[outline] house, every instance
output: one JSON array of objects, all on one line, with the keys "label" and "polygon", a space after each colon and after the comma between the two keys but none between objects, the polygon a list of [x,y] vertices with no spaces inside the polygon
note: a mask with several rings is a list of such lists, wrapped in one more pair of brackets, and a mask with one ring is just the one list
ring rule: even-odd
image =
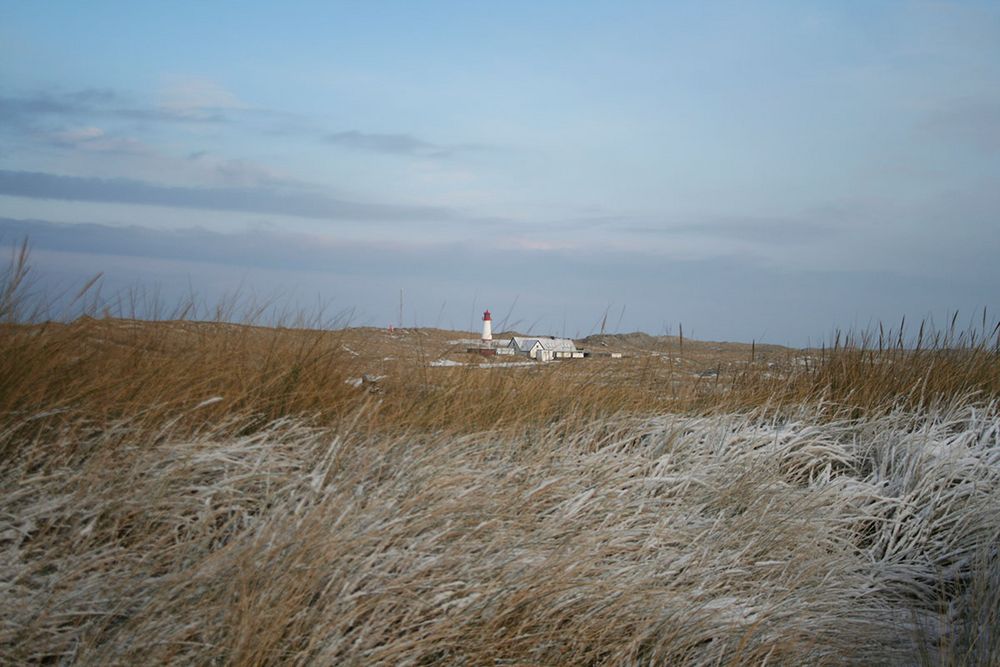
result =
[{"label": "house", "polygon": [[510,344],[515,353],[523,354],[540,361],[548,361],[559,358],[583,358],[583,352],[577,349],[575,343],[571,340],[549,336],[547,337],[512,337]]}]

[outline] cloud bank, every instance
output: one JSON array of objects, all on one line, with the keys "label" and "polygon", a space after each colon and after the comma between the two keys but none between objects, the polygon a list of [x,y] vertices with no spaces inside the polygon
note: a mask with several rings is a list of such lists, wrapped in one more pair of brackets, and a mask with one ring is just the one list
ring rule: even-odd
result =
[{"label": "cloud bank", "polygon": [[258,187],[243,187],[201,188],[168,186],[130,179],[107,179],[67,176],[36,172],[0,170],[0,194],[28,198],[148,205],[207,210],[286,215],[320,220],[364,222],[394,221],[405,222],[442,222],[456,220],[458,213],[446,208],[365,203],[340,200],[316,193]]},{"label": "cloud bank", "polygon": [[27,235],[35,251],[40,275],[53,275],[77,286],[96,272],[105,272],[108,292],[136,285],[161,287],[164,298],[186,299],[192,284],[209,303],[235,289],[247,289],[259,294],[290,293],[303,304],[329,300],[357,314],[354,324],[382,325],[396,319],[400,288],[406,295],[405,324],[474,329],[478,310],[487,307],[503,312],[516,302],[511,326],[540,333],[587,335],[598,327],[604,310],[625,308],[621,331],[675,332],[679,322],[692,337],[713,340],[755,340],[798,345],[821,342],[837,327],[865,327],[880,320],[896,324],[905,313],[909,322],[930,316],[944,322],[955,308],[970,316],[992,302],[997,271],[944,283],[930,277],[906,276],[887,271],[783,270],[734,257],[679,261],[649,252],[521,250],[467,242],[411,244],[369,241],[344,241],[331,237],[267,231],[221,233],[199,229],[155,230],[139,226],[119,227],[95,224],[69,224],[0,218],[0,244],[13,244]]}]

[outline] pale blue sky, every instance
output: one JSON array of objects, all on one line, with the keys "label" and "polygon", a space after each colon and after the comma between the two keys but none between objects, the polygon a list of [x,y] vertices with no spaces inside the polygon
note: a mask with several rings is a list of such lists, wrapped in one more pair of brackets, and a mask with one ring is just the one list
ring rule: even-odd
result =
[{"label": "pale blue sky", "polygon": [[587,334],[607,307],[625,311],[619,328],[658,332],[682,322],[699,337],[801,343],[821,341],[832,328],[965,311],[1000,305],[1000,29],[999,3],[712,3],[530,2],[486,3],[0,2],[0,238],[5,243],[26,232],[34,241],[41,269],[66,279],[103,269],[112,288],[136,281],[191,285],[210,297],[236,283],[307,297],[317,295],[356,312],[359,324],[395,320],[400,287],[408,293],[407,323],[468,326],[474,307],[504,311],[517,299],[515,317],[541,331]]}]

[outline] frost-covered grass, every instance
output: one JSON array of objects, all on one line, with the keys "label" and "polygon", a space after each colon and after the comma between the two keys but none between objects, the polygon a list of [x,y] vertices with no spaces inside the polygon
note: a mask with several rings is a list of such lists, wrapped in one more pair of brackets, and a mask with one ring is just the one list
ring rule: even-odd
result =
[{"label": "frost-covered grass", "polygon": [[[574,428],[529,428],[518,435],[484,432],[461,435],[367,433],[363,412],[331,428],[280,419],[249,435],[174,432],[169,425],[153,431],[123,421],[89,434],[71,422],[41,435],[15,459],[4,459],[0,477],[0,662],[311,664],[761,664],[989,664],[997,661],[1000,597],[1000,414],[995,404],[977,408],[960,402],[925,413],[898,411],[863,419],[834,418],[812,407],[779,417],[759,413],[602,419]],[[4,441],[24,431],[7,428]]]}]

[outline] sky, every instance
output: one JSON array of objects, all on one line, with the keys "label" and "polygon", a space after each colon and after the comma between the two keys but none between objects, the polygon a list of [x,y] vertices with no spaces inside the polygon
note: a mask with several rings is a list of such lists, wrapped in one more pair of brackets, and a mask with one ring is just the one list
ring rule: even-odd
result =
[{"label": "sky", "polygon": [[763,341],[801,346],[827,341],[836,330],[927,319],[940,323],[1000,314],[1000,3],[992,2],[434,2],[0,2],[0,246],[29,238],[35,272],[44,288],[68,290],[100,271],[105,296],[141,287],[180,301],[195,292],[206,304],[237,292],[307,310],[319,303],[353,325],[385,326],[402,324],[477,330],[483,308],[503,315],[503,323],[527,333],[584,336],[597,330],[677,333],[709,340]]}]

